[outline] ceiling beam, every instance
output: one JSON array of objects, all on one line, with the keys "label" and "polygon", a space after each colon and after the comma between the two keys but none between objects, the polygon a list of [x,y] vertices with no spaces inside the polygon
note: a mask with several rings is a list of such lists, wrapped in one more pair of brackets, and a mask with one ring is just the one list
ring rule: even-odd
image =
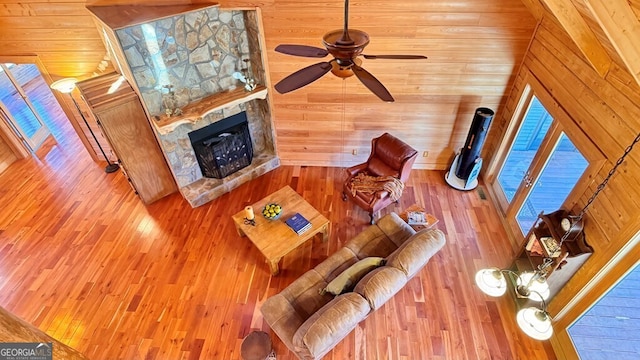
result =
[{"label": "ceiling beam", "polygon": [[598,22],[634,78],[640,85],[640,22],[627,0],[583,0]]},{"label": "ceiling beam", "polygon": [[523,4],[527,7],[536,20],[540,21],[542,18],[545,11],[544,8],[540,2],[540,0],[522,0]]},{"label": "ceiling beam", "polygon": [[600,76],[604,77],[608,72],[612,61],[606,50],[599,41],[595,34],[581,15],[571,0],[541,0],[542,2],[557,19],[595,70],[597,71]]}]

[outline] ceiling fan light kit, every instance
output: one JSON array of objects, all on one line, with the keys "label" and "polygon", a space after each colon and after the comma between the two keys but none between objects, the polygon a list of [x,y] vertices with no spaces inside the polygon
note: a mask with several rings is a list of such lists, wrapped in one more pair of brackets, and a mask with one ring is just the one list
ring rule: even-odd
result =
[{"label": "ceiling fan light kit", "polygon": [[282,94],[290,92],[314,82],[330,71],[336,76],[344,79],[355,75],[368,89],[382,100],[388,102],[393,102],[394,98],[382,83],[370,73],[361,67],[362,61],[360,55],[366,59],[380,59],[413,60],[428,59],[422,55],[369,55],[363,54],[363,50],[369,43],[370,39],[367,33],[360,30],[348,28],[348,16],[349,0],[345,0],[344,14],[344,29],[333,30],[323,35],[323,44],[326,49],[306,45],[284,44],[276,46],[275,51],[284,54],[303,57],[316,58],[323,58],[330,54],[334,58],[327,62],[321,62],[308,66],[289,75],[275,85],[275,90]]}]

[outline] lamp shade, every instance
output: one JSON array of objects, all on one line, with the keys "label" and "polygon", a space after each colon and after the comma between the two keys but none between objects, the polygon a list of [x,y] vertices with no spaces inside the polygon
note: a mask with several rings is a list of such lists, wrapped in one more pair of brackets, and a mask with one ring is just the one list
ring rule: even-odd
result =
[{"label": "lamp shade", "polygon": [[538,301],[543,300],[547,300],[550,294],[550,289],[545,277],[541,276],[537,273],[531,272],[524,272],[518,276],[516,281],[518,286],[523,286],[528,290],[528,294],[525,294],[529,299]]},{"label": "lamp shade", "polygon": [[530,307],[519,310],[516,317],[520,329],[527,335],[537,340],[547,340],[553,335],[553,330],[550,316],[544,311],[534,307]]},{"label": "lamp shade", "polygon": [[63,93],[71,93],[75,87],[78,80],[75,78],[66,78],[55,81],[49,86],[53,89]]},{"label": "lamp shade", "polygon": [[477,272],[475,278],[476,285],[486,294],[493,297],[498,297],[504,295],[506,291],[507,287],[507,283],[505,278],[503,274],[500,269],[496,268],[491,268],[487,269],[483,269]]}]

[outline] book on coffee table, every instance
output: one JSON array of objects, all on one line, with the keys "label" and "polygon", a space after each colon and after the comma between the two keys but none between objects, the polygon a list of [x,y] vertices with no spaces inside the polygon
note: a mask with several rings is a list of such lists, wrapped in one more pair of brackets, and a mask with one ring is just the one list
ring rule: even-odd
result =
[{"label": "book on coffee table", "polygon": [[291,228],[291,229],[299,235],[310,229],[312,225],[306,218],[299,213],[295,214],[284,222]]}]

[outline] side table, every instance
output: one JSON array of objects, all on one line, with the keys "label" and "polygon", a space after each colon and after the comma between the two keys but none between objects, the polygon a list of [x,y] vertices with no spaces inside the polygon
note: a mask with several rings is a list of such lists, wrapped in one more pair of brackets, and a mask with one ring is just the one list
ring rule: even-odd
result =
[{"label": "side table", "polygon": [[399,214],[400,218],[407,222],[408,222],[408,212],[422,212],[426,213],[427,225],[411,225],[412,228],[417,231],[425,229],[431,228],[437,224],[439,220],[433,215],[429,213],[427,213],[425,209],[421,206],[417,204],[413,204],[407,208]]},{"label": "side table", "polygon": [[267,333],[262,331],[252,331],[243,341],[241,347],[241,356],[243,360],[275,360],[276,358],[275,353],[273,352],[271,339]]}]

